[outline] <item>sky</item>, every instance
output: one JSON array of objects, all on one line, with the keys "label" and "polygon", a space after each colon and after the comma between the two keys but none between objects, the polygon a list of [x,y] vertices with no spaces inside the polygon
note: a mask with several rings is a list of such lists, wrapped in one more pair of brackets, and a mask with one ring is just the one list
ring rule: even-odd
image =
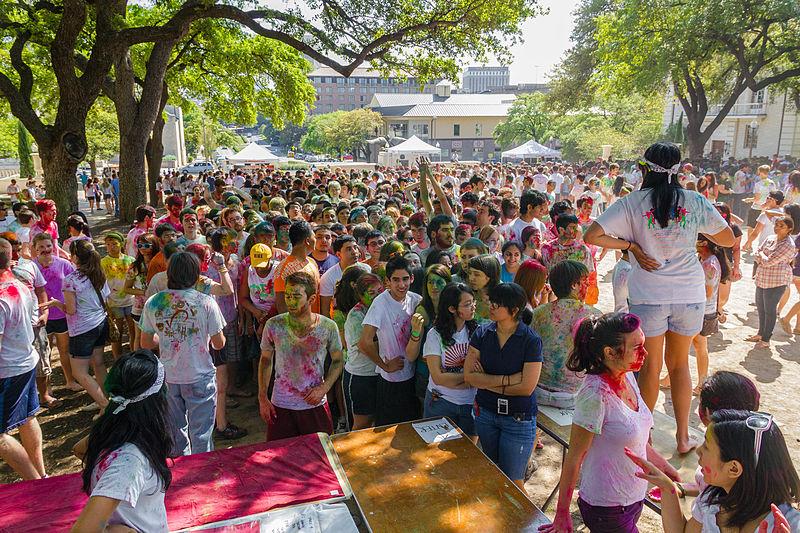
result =
[{"label": "sky", "polygon": [[[541,83],[547,80],[547,76],[560,61],[563,55],[570,46],[569,37],[572,31],[574,21],[572,13],[577,7],[580,0],[541,0],[540,4],[550,9],[549,14],[527,20],[522,26],[524,42],[512,47],[513,61],[509,66],[511,83]],[[500,65],[495,62],[488,65]]]}]

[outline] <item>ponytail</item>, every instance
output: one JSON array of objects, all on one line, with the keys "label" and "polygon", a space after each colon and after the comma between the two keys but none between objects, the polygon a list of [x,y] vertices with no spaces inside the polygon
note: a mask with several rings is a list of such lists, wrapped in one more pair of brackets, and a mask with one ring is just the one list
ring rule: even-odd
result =
[{"label": "ponytail", "polygon": [[640,320],[636,315],[628,313],[609,313],[601,316],[588,316],[581,321],[574,332],[574,338],[573,349],[568,358],[565,366],[571,371],[597,375],[604,373],[607,369],[604,352],[606,346],[611,348],[618,353],[624,345],[624,335],[637,330],[640,325]]},{"label": "ponytail", "polygon": [[76,270],[81,274],[88,278],[92,285],[96,290],[101,291],[106,282],[106,278],[101,267],[100,257],[91,241],[82,239],[72,241],[70,245],[70,253],[76,256],[77,260]]},{"label": "ponytail", "polygon": [[641,190],[649,189],[653,216],[661,228],[666,228],[670,220],[675,219],[677,215],[680,201],[683,197],[683,191],[678,181],[676,167],[679,163],[681,158],[680,150],[673,143],[659,142],[652,145],[645,151],[644,160],[640,161],[639,165],[643,172],[644,176]]}]

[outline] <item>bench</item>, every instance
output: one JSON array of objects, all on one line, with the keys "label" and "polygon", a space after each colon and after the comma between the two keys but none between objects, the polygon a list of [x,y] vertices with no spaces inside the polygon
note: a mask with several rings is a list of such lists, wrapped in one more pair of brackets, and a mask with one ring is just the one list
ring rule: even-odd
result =
[{"label": "bench", "polygon": [[[651,445],[659,453],[679,472],[681,479],[685,482],[693,481],[698,462],[696,453],[692,452],[680,456],[676,451],[675,442],[676,424],[674,418],[656,410],[653,414],[654,420],[654,426],[651,433]],[[537,427],[554,440],[562,447],[562,466],[569,447],[569,443],[573,411],[544,406],[540,406],[536,419]],[[693,497],[681,498],[681,506],[685,515],[690,515]],[[660,502],[656,502],[647,497],[644,504],[660,514],[661,510]],[[548,497],[543,505],[541,510],[546,510],[558,491],[558,483]],[[690,435],[695,436],[701,443],[704,439],[704,434],[694,428],[689,427]]]}]

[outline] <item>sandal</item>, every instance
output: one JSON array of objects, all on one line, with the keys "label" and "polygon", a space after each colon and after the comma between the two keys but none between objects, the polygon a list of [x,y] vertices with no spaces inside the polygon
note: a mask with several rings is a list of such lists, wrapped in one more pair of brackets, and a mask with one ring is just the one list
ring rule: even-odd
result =
[{"label": "sandal", "polygon": [[760,349],[770,349],[770,342],[761,340],[755,344],[755,348]]},{"label": "sandal", "polygon": [[745,339],[744,340],[748,342],[760,342],[761,340],[761,336],[756,334],[757,335],[753,335]]},{"label": "sandal", "polygon": [[229,424],[226,428],[222,430],[216,429],[214,431],[216,437],[220,439],[227,440],[234,440],[239,439],[247,435],[248,431],[246,429],[240,428],[233,424]]},{"label": "sandal", "polygon": [[44,401],[43,400],[42,405],[47,408],[50,409],[56,408],[62,405],[62,400],[56,398],[52,398],[48,401]]}]

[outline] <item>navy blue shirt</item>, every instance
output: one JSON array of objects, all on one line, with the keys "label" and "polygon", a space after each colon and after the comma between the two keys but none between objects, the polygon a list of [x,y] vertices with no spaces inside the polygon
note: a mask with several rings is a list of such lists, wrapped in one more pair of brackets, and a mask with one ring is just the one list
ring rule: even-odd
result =
[{"label": "navy blue shirt", "polygon": [[[501,350],[497,333],[497,323],[489,322],[478,327],[470,339],[470,345],[480,351],[480,362],[485,373],[493,375],[511,375],[522,371],[525,363],[532,362],[542,362],[542,339],[527,325],[520,321],[514,334],[510,336]],[[534,393],[529,396],[508,396],[499,394],[489,390],[478,389],[476,396],[476,401],[479,407],[497,414],[498,398],[504,398],[508,400],[509,407],[508,414],[529,414],[534,415],[538,412]]]}]

